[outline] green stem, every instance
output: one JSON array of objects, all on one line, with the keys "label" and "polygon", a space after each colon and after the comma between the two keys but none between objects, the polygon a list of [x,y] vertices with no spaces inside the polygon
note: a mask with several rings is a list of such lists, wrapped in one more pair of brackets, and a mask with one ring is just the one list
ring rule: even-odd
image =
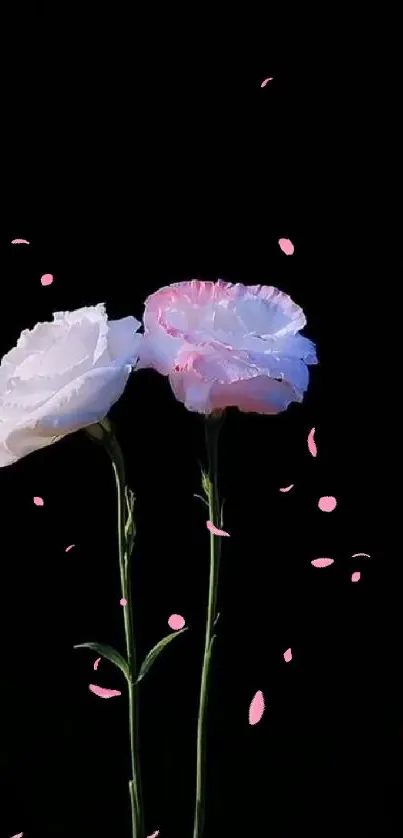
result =
[{"label": "green stem", "polygon": [[[220,538],[210,532],[210,564],[209,587],[206,628],[199,703],[197,734],[196,796],[193,838],[202,838],[204,829],[205,809],[206,762],[206,733],[208,698],[210,682],[210,670],[212,651],[215,635],[213,634],[216,617],[220,554],[221,542]],[[208,474],[205,481],[205,490],[207,497],[209,509],[209,519],[216,527],[220,527],[219,500],[217,482],[217,467],[218,437],[221,423],[221,419],[212,415],[207,417],[205,426],[208,461]]]},{"label": "green stem", "polygon": [[122,597],[128,602],[123,608],[126,649],[129,672],[128,696],[129,710],[129,724],[132,779],[129,783],[129,789],[131,805],[132,829],[132,838],[145,838],[139,759],[138,720],[138,689],[136,685],[137,672],[136,667],[136,655],[131,587],[130,562],[125,531],[126,515],[125,473],[123,456],[119,445],[113,434],[107,434],[105,438],[105,445],[111,459],[116,482],[117,496],[119,561]]}]

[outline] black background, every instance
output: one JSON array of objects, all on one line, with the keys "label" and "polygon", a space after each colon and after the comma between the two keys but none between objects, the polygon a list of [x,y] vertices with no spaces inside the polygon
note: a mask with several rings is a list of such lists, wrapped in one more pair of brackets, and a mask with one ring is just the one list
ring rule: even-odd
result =
[{"label": "black background", "polygon": [[[189,37],[177,37],[131,28],[118,16],[52,20],[39,13],[13,20],[3,88],[6,148],[2,162],[1,280],[2,284],[1,355],[13,346],[21,331],[56,312],[105,301],[110,318],[141,314],[145,296],[164,284],[193,277],[278,285],[303,306],[320,359],[304,402],[273,418],[229,412],[220,438],[220,487],[225,503],[225,527],[232,536],[224,544],[208,745],[209,770],[206,836],[372,836],[401,835],[402,807],[401,571],[391,549],[391,520],[398,510],[391,483],[396,471],[393,423],[398,384],[392,375],[392,334],[399,326],[387,280],[397,275],[398,264],[391,265],[378,182],[387,177],[381,126],[390,76],[379,56],[364,53],[365,32],[357,52],[348,32],[330,56],[325,42],[319,54],[267,35],[218,35],[214,26],[199,42],[197,14]],[[129,836],[128,769],[125,697],[104,702],[88,692],[89,681],[120,688],[119,674],[105,661],[94,678],[91,652],[71,650],[76,643],[97,639],[123,648],[112,473],[105,455],[79,433],[0,472],[2,539],[1,629],[0,836],[6,838],[22,829],[27,838]],[[191,838],[195,773],[195,729],[208,575],[208,537],[203,504],[192,495],[200,490],[199,460],[204,458],[203,420],[175,402],[167,381],[149,370],[134,374],[113,413],[137,503],[134,590],[140,658],[166,633],[169,613],[183,613],[190,630],[163,655],[144,684],[141,696],[141,741],[148,834],[159,828],[161,838]],[[257,689],[263,690],[267,711],[257,727],[248,725],[248,706]],[[336,495],[338,506],[331,515],[317,510],[319,496]],[[309,562],[320,555],[335,558],[333,567],[316,571]],[[296,253],[287,258],[276,243],[281,236],[292,238]],[[315,425],[318,457],[310,457],[305,439]],[[54,273],[54,285],[42,288],[40,275]],[[30,246],[10,246],[14,237],[28,238]],[[293,661],[285,665],[282,652],[292,646]],[[44,508],[34,507],[33,495],[44,497]],[[362,572],[359,584],[350,583],[353,570]],[[296,486],[288,495],[278,491],[291,482]],[[267,75],[275,78],[262,90],[259,85]],[[360,550],[372,558],[351,559]]]}]

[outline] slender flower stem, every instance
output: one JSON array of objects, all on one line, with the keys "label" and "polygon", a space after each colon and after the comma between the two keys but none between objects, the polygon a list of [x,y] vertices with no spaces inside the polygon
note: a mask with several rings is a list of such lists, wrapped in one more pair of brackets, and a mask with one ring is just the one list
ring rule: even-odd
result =
[{"label": "slender flower stem", "polygon": [[128,538],[126,532],[127,501],[124,464],[123,456],[119,445],[113,433],[108,433],[104,439],[104,443],[111,459],[116,482],[117,496],[119,561],[122,596],[127,603],[123,608],[126,649],[129,672],[128,694],[129,712],[129,723],[132,778],[129,783],[132,824],[132,838],[145,838],[139,758],[138,723],[138,689],[136,685],[137,672],[136,667],[136,655],[131,587],[130,564],[130,552]]},{"label": "slender flower stem", "polygon": [[[215,635],[213,634],[216,617],[221,539],[210,532],[210,569],[208,602],[205,641],[201,680],[197,734],[196,798],[193,838],[203,838],[205,811],[206,760],[206,730],[211,658]],[[208,461],[208,474],[204,476],[203,487],[208,500],[209,512],[209,519],[216,527],[220,526],[219,500],[217,482],[217,467],[218,437],[222,418],[212,415],[207,417],[205,426]]]}]

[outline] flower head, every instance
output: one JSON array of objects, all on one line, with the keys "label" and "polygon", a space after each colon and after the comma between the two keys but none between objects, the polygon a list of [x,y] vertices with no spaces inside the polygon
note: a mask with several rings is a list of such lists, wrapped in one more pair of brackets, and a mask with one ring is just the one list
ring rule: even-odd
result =
[{"label": "flower head", "polygon": [[74,311],[54,313],[52,322],[39,323],[31,330],[24,330],[15,347],[3,357],[0,367],[0,466],[6,466],[34,451],[56,441],[65,435],[103,419],[113,404],[122,394],[132,367],[137,361],[142,336],[135,333],[141,324],[133,316],[109,322],[103,303]]},{"label": "flower head", "polygon": [[299,333],[307,322],[301,307],[294,303],[288,295],[271,286],[234,284],[219,280],[215,282],[191,280],[161,288],[146,300],[144,318],[144,339],[141,350],[139,366],[151,367],[168,376],[176,398],[184,403],[187,409],[205,414],[231,406],[237,406],[241,411],[275,414],[286,409],[292,401],[301,402],[309,380],[307,365],[317,363],[315,344]]}]

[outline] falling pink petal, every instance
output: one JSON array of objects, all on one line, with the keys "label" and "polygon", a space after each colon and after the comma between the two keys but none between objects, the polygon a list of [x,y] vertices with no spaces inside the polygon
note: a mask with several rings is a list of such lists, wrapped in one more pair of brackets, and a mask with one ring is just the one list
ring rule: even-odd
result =
[{"label": "falling pink petal", "polygon": [[206,523],[208,530],[212,533],[217,536],[225,536],[229,537],[229,533],[223,530],[216,528],[214,524],[209,520]]},{"label": "falling pink petal", "polygon": [[105,699],[121,695],[121,691],[117,690],[110,689],[104,688],[90,683],[89,687],[90,691],[96,695]]},{"label": "falling pink petal", "polygon": [[34,496],[33,501],[36,506],[42,506],[44,505],[44,501],[42,497],[38,496]]},{"label": "falling pink petal", "polygon": [[290,662],[292,659],[292,652],[291,648],[289,648],[284,652],[283,656],[286,663]]},{"label": "falling pink petal", "polygon": [[155,832],[148,836],[146,837],[149,838],[157,838],[158,835],[159,837],[160,832],[161,831],[157,830]]},{"label": "falling pink petal", "polygon": [[126,606],[127,604],[127,599],[125,598],[121,598],[120,601],[120,605],[122,606]]},{"label": "falling pink petal", "polygon": [[321,496],[318,502],[318,506],[321,511],[326,512],[332,512],[336,508],[337,502],[336,498],[333,496]]},{"label": "falling pink petal", "polygon": [[30,243],[29,241],[21,238],[16,238],[11,241],[11,244],[15,244],[13,245],[20,244],[24,244],[29,245]]},{"label": "falling pink petal", "polygon": [[95,661],[93,666],[94,670],[97,670],[100,662],[101,661],[101,657],[98,657]]},{"label": "falling pink petal", "polygon": [[357,552],[359,553],[352,554],[351,558],[352,557],[371,557],[370,554],[364,553],[366,552]]},{"label": "falling pink petal", "polygon": [[258,723],[261,719],[263,715],[265,708],[263,693],[259,690],[255,695],[250,704],[249,709],[249,724],[254,725]]},{"label": "falling pink petal", "polygon": [[283,488],[279,488],[279,491],[283,493],[289,492],[294,486],[294,484],[290,484],[289,486]]},{"label": "falling pink petal", "polygon": [[360,580],[361,574],[359,571],[355,571],[357,572],[353,572],[351,576],[351,581],[353,582],[357,582]]},{"label": "falling pink petal", "polygon": [[292,255],[294,252],[294,246],[291,240],[287,238],[280,238],[278,241],[281,250],[287,255]]},{"label": "falling pink petal", "polygon": [[185,625],[185,620],[182,615],[177,614],[172,614],[169,618],[168,620],[168,624],[172,630],[178,630],[182,629]]},{"label": "falling pink petal", "polygon": [[308,435],[307,442],[309,451],[312,456],[315,457],[317,456],[317,447],[314,439],[315,429],[316,428],[312,428]]},{"label": "falling pink petal", "polygon": [[11,837],[12,838],[23,838],[23,832],[21,832]]},{"label": "falling pink petal", "polygon": [[52,274],[47,273],[47,274],[42,275],[40,281],[43,287],[44,286],[48,286],[52,284],[54,278]]},{"label": "falling pink petal", "polygon": [[73,544],[69,545],[69,546],[65,548],[65,552],[68,552],[76,545]]},{"label": "falling pink petal", "polygon": [[265,79],[264,79],[262,83],[261,84],[261,88],[264,88],[268,83],[269,82],[273,80],[273,77],[269,77]]},{"label": "falling pink petal", "polygon": [[335,562],[332,558],[318,558],[313,560],[312,559],[311,563],[314,567],[318,567],[321,568],[329,566]]}]

